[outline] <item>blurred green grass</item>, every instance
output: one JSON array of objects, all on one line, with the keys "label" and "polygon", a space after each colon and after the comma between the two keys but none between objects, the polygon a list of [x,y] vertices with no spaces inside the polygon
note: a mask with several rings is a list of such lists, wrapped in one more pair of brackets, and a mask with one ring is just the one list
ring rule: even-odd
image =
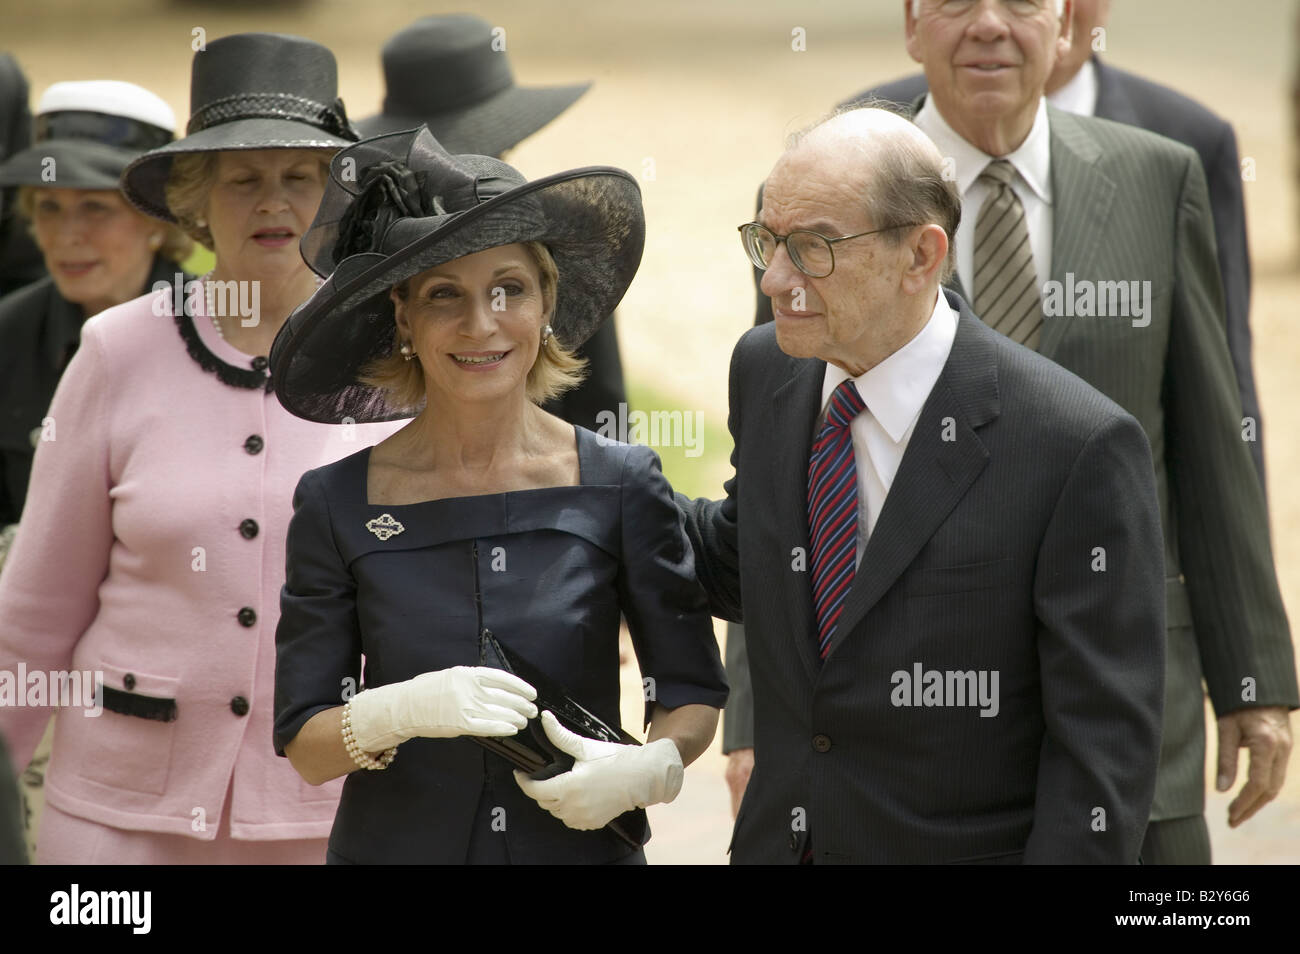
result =
[{"label": "blurred green grass", "polygon": [[[733,443],[724,418],[702,411],[702,436],[699,440],[700,456],[687,456],[688,447],[651,445],[661,458],[664,473],[674,489],[690,497],[720,498],[723,494],[722,484],[731,476],[730,458]],[[644,380],[629,378],[627,382],[629,412],[680,411],[684,414],[695,413],[690,401],[674,394],[660,391]]]}]

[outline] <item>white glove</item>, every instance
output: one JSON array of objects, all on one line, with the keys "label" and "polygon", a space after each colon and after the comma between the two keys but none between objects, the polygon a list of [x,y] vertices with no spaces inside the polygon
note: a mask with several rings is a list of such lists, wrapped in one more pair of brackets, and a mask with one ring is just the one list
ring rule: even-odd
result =
[{"label": "white glove", "polygon": [[365,690],[351,699],[351,728],[354,739],[363,752],[379,752],[413,737],[446,738],[461,736],[507,736],[515,734],[537,715],[535,689],[517,676],[496,668],[463,666],[424,673],[406,681]]},{"label": "white glove", "polygon": [[677,745],[667,737],[642,746],[627,745],[587,739],[566,730],[549,710],[542,714],[542,725],[548,737],[557,748],[575,758],[575,766],[569,771],[548,780],[536,781],[519,771],[513,773],[522,791],[570,828],[581,830],[598,829],[626,811],[654,804],[671,802],[681,789],[684,771]]}]

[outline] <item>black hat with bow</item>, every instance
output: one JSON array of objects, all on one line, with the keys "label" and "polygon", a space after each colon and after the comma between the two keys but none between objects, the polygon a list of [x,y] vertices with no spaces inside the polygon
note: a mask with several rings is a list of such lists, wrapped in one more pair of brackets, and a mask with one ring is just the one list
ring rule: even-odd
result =
[{"label": "black hat with bow", "polygon": [[191,115],[184,138],[142,155],[127,167],[122,176],[122,189],[129,200],[147,214],[166,221],[176,221],[167,206],[165,191],[174,157],[179,154],[231,150],[276,149],[337,149],[358,139],[337,93],[337,66],[330,49],[301,37],[264,33],[246,33],[217,38],[194,55],[191,86]]},{"label": "black hat with bow", "polygon": [[366,365],[393,352],[396,319],[389,291],[397,284],[432,267],[490,248],[538,240],[549,249],[559,273],[554,316],[549,320],[558,343],[571,349],[587,340],[620,302],[639,266],[644,244],[644,217],[639,186],[629,173],[613,167],[584,167],[529,181],[505,162],[485,156],[449,154],[424,126],[377,137],[343,149],[334,157],[321,206],[301,245],[302,257],[325,282],[282,326],[271,351],[272,380],[281,403],[296,416],[325,423],[383,421],[409,416],[409,409],[389,406],[384,392],[356,381]]}]

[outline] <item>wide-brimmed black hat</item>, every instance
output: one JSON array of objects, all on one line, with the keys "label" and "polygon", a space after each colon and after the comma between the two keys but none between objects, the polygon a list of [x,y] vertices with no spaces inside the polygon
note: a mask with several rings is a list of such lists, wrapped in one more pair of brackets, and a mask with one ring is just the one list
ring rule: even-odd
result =
[{"label": "wide-brimmed black hat", "polygon": [[128,198],[147,214],[168,221],[176,221],[166,205],[165,190],[174,157],[179,154],[229,150],[288,148],[297,149],[336,149],[360,138],[347,119],[342,101],[337,94],[337,66],[330,49],[301,37],[262,33],[229,35],[212,41],[193,60],[191,88],[191,114],[185,137],[136,159],[124,172],[121,185]]},{"label": "wide-brimmed black hat", "polygon": [[327,423],[391,420],[409,415],[410,409],[390,406],[383,391],[356,382],[365,366],[392,353],[395,331],[391,288],[401,281],[443,263],[490,248],[530,241],[543,242],[554,258],[559,275],[552,329],[559,343],[572,349],[590,337],[623,297],[639,265],[644,245],[644,217],[639,186],[630,173],[611,167],[580,168],[529,181],[507,163],[486,156],[449,154],[424,126],[366,140],[337,153],[317,216],[300,244],[303,258],[326,282],[285,321],[269,355],[274,386],[281,403],[296,416]]},{"label": "wide-brimmed black hat", "polygon": [[175,115],[165,101],[151,92],[131,83],[104,80],[54,83],[42,96],[33,125],[32,146],[12,154],[0,167],[0,186],[25,186],[103,190],[118,190],[120,176],[129,163],[145,152],[165,145],[174,139]]},{"label": "wide-brimmed black hat", "polygon": [[449,152],[498,156],[557,117],[590,88],[590,83],[550,87],[516,87],[506,51],[504,34],[481,19],[465,14],[424,17],[390,38],[382,53],[387,92],[381,113],[355,123],[364,137],[405,130],[424,123]]}]

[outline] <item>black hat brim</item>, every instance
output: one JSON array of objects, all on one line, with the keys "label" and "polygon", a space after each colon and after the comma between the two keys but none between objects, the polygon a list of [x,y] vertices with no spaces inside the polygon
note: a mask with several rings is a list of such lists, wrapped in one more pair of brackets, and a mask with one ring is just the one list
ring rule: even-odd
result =
[{"label": "black hat brim", "polygon": [[56,140],[50,139],[16,153],[0,164],[0,186],[110,190],[117,191],[123,169],[142,154],[136,151],[87,140]]},{"label": "black hat brim", "polygon": [[202,130],[138,157],[123,171],[120,187],[129,200],[148,215],[170,222],[177,221],[167,206],[165,193],[173,159],[179,155],[219,151],[275,149],[321,149],[338,150],[354,142],[332,135],[311,124],[285,119],[251,118],[228,122]]},{"label": "black hat brim", "polygon": [[289,412],[309,420],[327,423],[382,421],[409,416],[411,409],[389,406],[383,392],[356,382],[366,365],[392,354],[395,313],[388,293],[395,284],[435,266],[485,249],[534,240],[548,246],[559,272],[555,314],[550,321],[558,342],[571,349],[589,338],[620,302],[639,266],[644,244],[644,219],[638,184],[626,171],[607,167],[588,167],[529,182],[465,212],[432,220],[421,235],[422,220],[408,221],[414,238],[392,254],[370,252],[346,257],[311,298],[291,314],[277,336],[271,352],[272,377],[278,397]]},{"label": "black hat brim", "polygon": [[409,129],[424,124],[450,153],[498,156],[550,123],[590,89],[591,83],[554,87],[512,87],[480,102],[440,114],[417,116],[382,113],[358,121],[354,124],[365,138]]}]

